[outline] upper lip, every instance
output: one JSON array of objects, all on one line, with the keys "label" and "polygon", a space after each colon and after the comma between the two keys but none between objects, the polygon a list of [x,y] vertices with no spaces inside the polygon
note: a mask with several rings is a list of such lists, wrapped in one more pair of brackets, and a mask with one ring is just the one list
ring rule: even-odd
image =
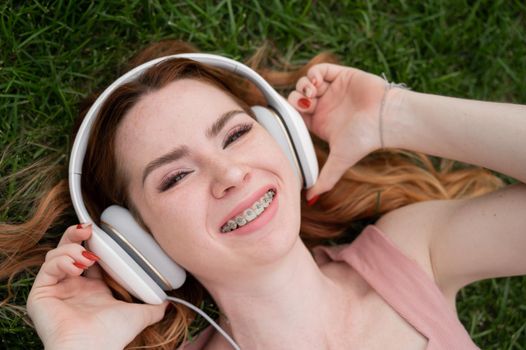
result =
[{"label": "upper lip", "polygon": [[229,220],[238,215],[242,213],[246,208],[251,208],[253,204],[266,194],[265,193],[271,189],[275,189],[275,187],[271,185],[267,185],[262,187],[251,195],[245,199],[240,202],[221,222],[221,227],[226,224]]}]

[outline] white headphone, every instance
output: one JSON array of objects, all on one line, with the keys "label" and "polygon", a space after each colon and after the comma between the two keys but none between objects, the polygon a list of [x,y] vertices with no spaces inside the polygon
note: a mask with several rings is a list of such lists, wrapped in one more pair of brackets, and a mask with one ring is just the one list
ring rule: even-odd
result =
[{"label": "white headphone", "polygon": [[185,58],[215,67],[225,69],[246,78],[257,86],[265,97],[270,108],[253,105],[252,109],[259,123],[264,126],[277,142],[288,158],[304,186],[308,188],[313,185],[318,175],[318,166],[310,135],[299,113],[258,74],[247,66],[225,57],[207,54],[180,54],[160,58],[150,61],[135,68],[119,78],[101,94],[88,111],[79,129],[73,145],[69,167],[69,185],[73,205],[80,222],[93,224],[91,237],[87,242],[90,250],[100,257],[99,263],[105,271],[134,296],[150,304],[159,304],[167,299],[166,291],[178,288],[185,282],[186,272],[170,258],[155,241],[149,233],[145,232],[126,209],[115,205],[108,208],[101,215],[101,227],[97,226],[84,205],[81,188],[82,167],[92,126],[103,103],[118,87],[137,78],[146,70],[155,65],[170,59]]}]

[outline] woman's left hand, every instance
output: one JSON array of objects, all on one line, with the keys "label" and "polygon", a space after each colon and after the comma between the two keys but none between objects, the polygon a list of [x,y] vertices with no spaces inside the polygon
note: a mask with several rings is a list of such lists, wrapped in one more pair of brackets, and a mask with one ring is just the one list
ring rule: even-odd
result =
[{"label": "woman's left hand", "polygon": [[299,79],[296,86],[296,90],[290,93],[288,100],[300,113],[309,130],[322,139],[329,143],[330,151],[327,161],[321,170],[318,180],[313,187],[309,189],[306,195],[310,203],[318,195],[330,190],[347,170],[365,156],[381,147],[379,131],[379,116],[383,97],[386,91],[386,81],[380,77],[354,68],[325,63],[315,65],[309,69],[307,75]]}]

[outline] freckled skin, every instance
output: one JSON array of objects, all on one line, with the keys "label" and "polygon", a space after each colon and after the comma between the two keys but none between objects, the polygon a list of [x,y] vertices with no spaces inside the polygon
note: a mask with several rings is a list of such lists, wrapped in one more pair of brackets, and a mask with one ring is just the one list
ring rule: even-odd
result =
[{"label": "freckled skin", "polygon": [[[116,137],[116,149],[117,155],[130,179],[128,192],[154,237],[171,257],[201,280],[216,281],[237,280],[257,273],[256,266],[271,263],[285,255],[299,239],[300,211],[300,185],[286,157],[269,134],[247,114],[238,114],[228,121],[217,137],[209,139],[205,131],[225,112],[241,108],[224,92],[206,83],[186,79],[172,83],[160,90],[144,96],[130,111],[119,128]],[[229,239],[219,233],[223,218],[239,203],[267,184],[275,186],[279,194],[279,209],[275,217],[255,234],[236,239]],[[190,151],[189,156],[155,169],[142,184],[142,173],[148,163],[181,145],[186,145]],[[173,187],[161,193],[157,190],[163,179],[180,170],[193,171]],[[224,143],[230,132],[242,123],[254,123],[252,129],[223,149]]]}]

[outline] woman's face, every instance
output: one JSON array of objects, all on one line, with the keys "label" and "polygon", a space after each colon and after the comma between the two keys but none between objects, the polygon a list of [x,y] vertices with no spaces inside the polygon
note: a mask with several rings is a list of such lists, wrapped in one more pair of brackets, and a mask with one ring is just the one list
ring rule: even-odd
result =
[{"label": "woman's face", "polygon": [[[145,95],[128,113],[119,127],[116,137],[116,152],[118,161],[129,183],[128,194],[156,240],[173,259],[197,277],[213,281],[239,277],[250,272],[250,267],[274,262],[289,251],[299,237],[300,213],[300,183],[287,159],[271,136],[228,95],[216,87],[201,81],[185,79],[170,84],[158,91]],[[227,222],[237,219],[237,229],[224,233]],[[276,193],[272,200],[262,199],[270,190]]]}]

